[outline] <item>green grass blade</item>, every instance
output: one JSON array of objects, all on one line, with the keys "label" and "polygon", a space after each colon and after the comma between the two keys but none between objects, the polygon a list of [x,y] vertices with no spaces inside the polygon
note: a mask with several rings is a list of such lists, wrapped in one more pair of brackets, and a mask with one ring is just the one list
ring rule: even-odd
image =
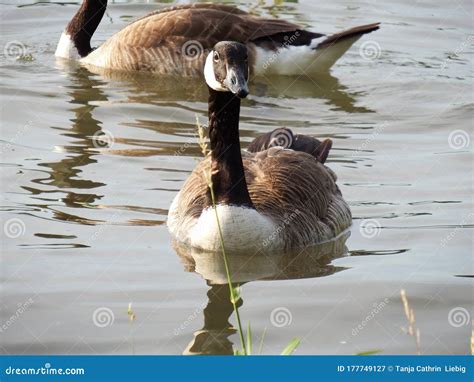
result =
[{"label": "green grass blade", "polygon": [[[241,342],[242,350],[246,356],[247,351],[239,311],[237,305],[238,298],[234,294],[236,290],[233,285],[227,257],[225,249],[224,237],[223,236],[222,229],[217,211],[216,201],[212,182],[211,173],[209,172],[206,176],[211,196],[212,205],[214,210],[219,236],[221,249],[224,262],[227,279],[229,287],[230,297],[230,301],[232,302],[237,322],[239,337]],[[204,130],[199,122],[198,116],[196,114],[196,119],[199,135],[199,144],[204,155],[207,156],[207,144],[205,143]],[[237,291],[237,292],[240,297],[240,291]]]},{"label": "green grass blade", "polygon": [[233,287],[233,293],[231,295],[231,301],[233,304],[237,304],[241,297],[241,295],[240,291],[241,291],[240,287],[236,286],[238,287]]},{"label": "green grass blade", "polygon": [[356,353],[356,355],[363,356],[372,355],[376,354],[381,353],[381,350],[375,349],[376,350],[371,350],[358,353]]},{"label": "green grass blade", "polygon": [[262,354],[263,347],[265,335],[266,335],[267,328],[265,328],[262,334],[262,338],[261,336],[259,347],[258,354]]},{"label": "green grass blade", "polygon": [[252,353],[252,336],[250,322],[248,322],[247,333],[247,340],[246,344],[247,348],[246,350],[247,355],[251,355]]},{"label": "green grass blade", "polygon": [[292,354],[295,350],[300,344],[300,340],[297,336],[290,341],[286,347],[282,352],[281,355],[288,355]]}]

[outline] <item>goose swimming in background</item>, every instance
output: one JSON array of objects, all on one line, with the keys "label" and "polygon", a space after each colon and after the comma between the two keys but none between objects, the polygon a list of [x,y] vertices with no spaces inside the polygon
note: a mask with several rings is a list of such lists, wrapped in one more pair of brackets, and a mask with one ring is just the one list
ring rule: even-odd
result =
[{"label": "goose swimming in background", "polygon": [[[223,232],[226,250],[233,251],[276,251],[298,248],[327,241],[339,236],[351,226],[351,213],[338,188],[335,174],[316,157],[313,152],[297,151],[276,146],[253,153],[242,151],[239,138],[239,116],[241,98],[248,96],[248,50],[245,45],[235,42],[218,42],[207,57],[204,70],[205,79],[209,89],[209,122],[210,154],[197,166],[174,199],[169,211],[167,225],[176,240],[190,246],[209,251],[220,250],[218,228],[207,179],[210,175],[213,186],[220,224]],[[261,143],[266,146],[270,140],[264,138]]]},{"label": "goose swimming in background", "polygon": [[95,50],[91,46],[91,39],[106,10],[107,0],[83,0],[81,6],[64,31],[59,41],[55,55],[62,58],[75,59],[84,64],[104,69],[134,71],[148,71],[160,74],[187,76],[202,76],[204,61],[212,47],[219,41],[230,40],[247,44],[251,74],[276,74],[287,75],[304,74],[309,75],[329,69],[350,47],[360,37],[379,28],[379,23],[355,27],[330,36],[306,30],[302,26],[280,19],[263,18],[255,16],[232,6],[208,3],[201,3],[181,5],[153,12],[133,22],[111,37]]}]

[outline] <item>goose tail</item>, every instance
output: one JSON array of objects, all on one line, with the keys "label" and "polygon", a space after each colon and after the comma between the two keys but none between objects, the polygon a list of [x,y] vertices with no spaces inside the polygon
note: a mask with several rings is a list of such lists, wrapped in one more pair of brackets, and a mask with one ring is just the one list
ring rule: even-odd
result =
[{"label": "goose tail", "polygon": [[333,143],[331,139],[326,139],[321,142],[321,143],[317,148],[315,153],[314,154],[314,155],[318,160],[320,163],[324,164],[326,161],[328,157],[330,151],[332,147]]},{"label": "goose tail", "polygon": [[311,62],[305,69],[306,74],[310,75],[314,74],[316,75],[322,72],[327,71],[337,62],[361,36],[379,29],[379,22],[370,24],[354,27],[326,37],[320,43],[318,38],[318,43],[311,48],[313,54],[313,58]]},{"label": "goose tail", "polygon": [[355,38],[358,39],[364,34],[370,33],[379,29],[380,27],[380,22],[354,27],[343,31],[329,36],[315,47],[315,49],[323,49],[335,44],[342,42],[349,39],[352,40]]}]

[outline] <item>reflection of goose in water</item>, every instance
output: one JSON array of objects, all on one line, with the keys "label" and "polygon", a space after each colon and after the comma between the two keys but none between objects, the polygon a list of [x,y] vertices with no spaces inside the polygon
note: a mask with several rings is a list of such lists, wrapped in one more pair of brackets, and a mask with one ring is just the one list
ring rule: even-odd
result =
[{"label": "reflection of goose in water", "polygon": [[[66,206],[84,212],[84,208],[127,210],[164,215],[165,211],[159,209],[125,205],[108,205],[96,204],[103,196],[92,192],[80,192],[84,190],[93,190],[105,186],[105,183],[84,178],[82,168],[98,162],[95,158],[101,150],[110,144],[108,134],[102,127],[102,122],[93,116],[93,111],[98,107],[95,103],[99,101],[103,102],[109,100],[100,88],[105,84],[98,76],[73,63],[69,64],[63,63],[61,69],[71,82],[66,87],[71,98],[69,102],[73,116],[70,120],[72,126],[64,127],[52,127],[71,140],[68,144],[54,147],[57,153],[64,153],[64,158],[56,162],[41,163],[38,165],[47,169],[43,172],[47,175],[31,180],[42,187],[23,186],[23,188],[32,194],[41,202],[31,206],[51,211],[54,219],[88,225],[104,224],[108,221],[97,219],[93,219],[71,213],[67,213],[56,207],[58,203],[57,193],[63,194],[59,200]],[[126,224],[137,225],[153,225],[162,224],[162,221],[135,219],[127,222]],[[114,138],[114,142],[119,142],[120,138]]]},{"label": "reflection of goose in water", "polygon": [[[208,299],[208,305],[203,309],[204,323],[203,328],[193,333],[194,337],[182,354],[187,355],[233,355],[233,344],[228,337],[237,332],[228,321],[233,312],[233,306],[229,298],[229,288],[227,284],[209,284],[210,288],[207,293]],[[240,307],[242,304],[242,298],[236,303]]]},{"label": "reflection of goose in water", "polygon": [[[204,321],[204,326],[194,333],[194,338],[185,350],[183,354],[233,354],[232,343],[229,338],[236,330],[229,324],[229,319],[233,312],[233,308],[229,298],[229,291],[222,254],[198,251],[174,242],[174,247],[183,264],[186,271],[199,273],[206,281],[210,288],[207,294],[208,298],[208,305],[203,309]],[[345,269],[331,264],[333,260],[347,255],[347,249],[345,243],[350,234],[345,234],[336,240],[307,248],[300,252],[276,253],[269,256],[250,254],[232,254],[228,259],[234,285],[235,286],[258,280],[290,280],[306,278],[316,278],[330,275]]]},{"label": "reflection of goose in water", "polygon": [[[271,98],[276,98],[274,107],[281,107],[281,102],[277,101],[281,98],[286,99],[304,99],[309,98],[322,100],[331,108],[335,110],[340,110],[349,113],[364,113],[373,112],[370,108],[363,106],[356,106],[363,94],[350,91],[335,77],[328,71],[319,73],[309,80],[303,77],[287,76],[277,77],[264,77],[256,79],[253,84],[253,89],[251,93],[259,97],[263,96]],[[272,102],[267,100],[266,104],[271,106]]]},{"label": "reflection of goose in water", "polygon": [[[65,158],[57,162],[41,163],[40,166],[46,168],[47,176],[31,180],[40,186],[46,186],[48,189],[28,186],[22,187],[38,197],[43,201],[57,202],[57,197],[48,198],[48,194],[62,193],[61,201],[68,207],[76,208],[98,201],[102,196],[89,192],[81,193],[70,191],[71,189],[82,190],[91,190],[103,186],[104,183],[81,178],[81,168],[97,162],[93,157],[93,153],[87,149],[94,146],[94,135],[101,130],[101,121],[94,118],[92,113],[96,106],[91,103],[95,101],[103,101],[107,99],[100,89],[102,82],[88,72],[85,68],[75,67],[68,67],[66,71],[71,82],[67,87],[71,96],[70,105],[74,116],[70,120],[72,125],[68,128],[58,127],[51,127],[60,131],[63,136],[71,138],[70,144],[55,148],[56,151],[66,153]],[[53,210],[54,219],[78,222],[84,224],[94,224],[99,222],[64,213],[55,209],[48,204],[35,204],[35,206]]]},{"label": "reflection of goose in water", "polygon": [[[289,106],[296,101],[291,98],[311,98],[320,99],[333,108],[351,113],[359,113],[370,112],[370,108],[355,106],[363,95],[348,92],[344,86],[340,84],[338,79],[328,73],[319,75],[314,81],[318,81],[319,87],[315,85],[310,81],[289,77],[279,77],[278,81],[271,84],[266,83],[267,79],[260,79],[250,85],[250,92],[258,95],[244,102],[244,106],[254,108],[263,107],[268,108],[269,112],[274,108],[282,109]],[[144,105],[156,105],[168,108],[174,108],[195,114],[200,114],[204,112],[197,103],[207,103],[208,89],[203,81],[191,78],[152,77],[148,74],[138,73],[116,72],[105,76],[108,81],[120,83],[120,93],[125,99],[119,102]],[[161,121],[150,119],[143,118],[125,123],[128,127],[152,130],[167,136],[173,136],[179,138],[170,140],[137,141],[140,147],[107,150],[108,154],[135,157],[158,156],[187,156],[198,157],[202,155],[198,143],[195,123],[177,123],[173,121]],[[285,120],[265,119],[263,115],[251,123],[266,125],[268,131],[283,126],[296,126],[302,122],[297,120]],[[241,131],[243,140],[249,140],[263,134],[259,131],[249,130],[243,125]],[[336,138],[334,134],[325,134],[329,138]],[[115,143],[121,143],[119,138],[115,137]],[[242,141],[242,146],[246,148],[246,142]],[[285,106],[285,98],[290,101]],[[183,144],[183,136],[186,140]]]},{"label": "reflection of goose in water", "polygon": [[[282,100],[299,98],[320,99],[336,110],[340,110],[350,113],[362,113],[371,112],[371,109],[363,106],[356,106],[363,94],[350,91],[335,77],[328,71],[322,71],[309,80],[303,77],[289,76],[269,76],[256,78],[250,84],[250,93],[256,96],[247,102],[252,106],[265,105],[271,107],[280,108]],[[127,91],[129,102],[151,104],[158,102],[177,102],[181,101],[200,102],[207,102],[208,90],[206,85],[201,79],[172,76],[151,76],[147,73],[134,72],[100,71],[101,75],[108,80],[122,82]],[[268,97],[265,101],[256,97]]]}]

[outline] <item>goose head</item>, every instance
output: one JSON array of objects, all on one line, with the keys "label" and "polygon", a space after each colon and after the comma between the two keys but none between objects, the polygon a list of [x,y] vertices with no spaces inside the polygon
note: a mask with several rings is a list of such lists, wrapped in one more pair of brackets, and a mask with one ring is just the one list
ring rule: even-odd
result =
[{"label": "goose head", "polygon": [[248,85],[249,71],[247,47],[243,44],[236,42],[224,41],[216,44],[212,50],[207,56],[204,69],[205,79],[208,86],[214,90],[220,92],[231,92],[240,98],[244,98],[249,94]]}]

